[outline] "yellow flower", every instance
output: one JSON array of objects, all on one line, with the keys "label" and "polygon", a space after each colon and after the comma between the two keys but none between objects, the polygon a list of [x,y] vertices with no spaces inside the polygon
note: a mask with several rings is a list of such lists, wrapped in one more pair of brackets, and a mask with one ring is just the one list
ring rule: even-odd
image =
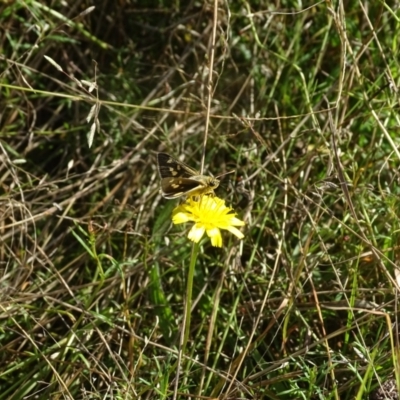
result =
[{"label": "yellow flower", "polygon": [[225,201],[217,197],[205,195],[200,197],[198,201],[191,197],[186,200],[185,202],[174,209],[172,220],[174,224],[184,223],[192,220],[194,224],[188,235],[189,239],[197,243],[200,241],[205,232],[211,239],[212,245],[216,247],[222,247],[222,238],[220,229],[226,229],[241,239],[245,236],[234,226],[243,226],[244,222],[235,217],[233,210],[225,205]]}]

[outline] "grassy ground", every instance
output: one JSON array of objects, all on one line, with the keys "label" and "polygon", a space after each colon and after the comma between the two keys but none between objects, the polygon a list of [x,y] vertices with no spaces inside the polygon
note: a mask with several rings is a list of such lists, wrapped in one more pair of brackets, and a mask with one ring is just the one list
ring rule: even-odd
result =
[{"label": "grassy ground", "polygon": [[[0,399],[363,399],[398,398],[399,372],[398,292],[399,232],[399,11],[395,2],[306,2],[278,1],[186,2],[140,1],[101,2],[91,11],[92,2],[12,0],[0,3],[0,222]],[[206,171],[215,175],[235,170],[224,178],[216,193],[246,222],[243,241],[224,231],[222,248],[214,248],[207,237],[201,241],[194,271],[192,293],[188,296],[188,274],[193,246],[186,236],[192,224],[172,225],[170,215],[179,202],[161,198],[155,153],[164,151],[199,170],[204,147]],[[184,327],[188,334],[186,346],[182,346]],[[184,305],[191,306],[190,323]]]}]

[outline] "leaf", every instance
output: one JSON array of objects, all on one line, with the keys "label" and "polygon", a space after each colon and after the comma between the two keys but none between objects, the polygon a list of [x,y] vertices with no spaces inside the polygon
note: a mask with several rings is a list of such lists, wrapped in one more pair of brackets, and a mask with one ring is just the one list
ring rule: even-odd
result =
[{"label": "leaf", "polygon": [[51,58],[45,55],[44,54],[44,58],[56,68],[60,71],[63,72],[63,71],[62,67],[58,64]]}]

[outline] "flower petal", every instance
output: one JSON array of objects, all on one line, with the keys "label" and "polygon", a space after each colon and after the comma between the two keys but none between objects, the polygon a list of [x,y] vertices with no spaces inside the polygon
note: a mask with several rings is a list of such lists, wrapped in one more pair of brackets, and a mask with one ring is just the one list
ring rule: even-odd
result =
[{"label": "flower petal", "polygon": [[244,234],[236,228],[232,226],[230,227],[229,227],[226,229],[240,239],[243,239],[244,238]]},{"label": "flower petal", "polygon": [[172,221],[174,224],[178,224],[187,222],[191,220],[188,214],[184,212],[177,212],[173,214]]},{"label": "flower petal", "polygon": [[214,247],[222,247],[222,238],[221,234],[220,229],[216,228],[208,229],[207,231],[207,235],[211,238],[211,242]]},{"label": "flower petal", "polygon": [[205,227],[199,224],[194,224],[190,231],[189,230],[188,238],[196,243],[198,243],[201,239],[204,234],[205,230]]},{"label": "flower petal", "polygon": [[230,224],[234,226],[243,226],[245,225],[244,221],[237,219],[239,218],[233,217],[232,217],[230,221]]}]

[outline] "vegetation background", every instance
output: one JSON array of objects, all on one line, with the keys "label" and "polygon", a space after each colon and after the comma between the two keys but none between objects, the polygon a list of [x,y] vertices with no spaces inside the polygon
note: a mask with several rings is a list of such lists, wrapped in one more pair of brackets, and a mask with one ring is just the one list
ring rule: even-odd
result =
[{"label": "vegetation background", "polygon": [[[398,288],[399,234],[399,4],[394,1],[201,1],[123,0],[116,2],[7,0],[0,3],[0,216],[0,399],[398,399],[399,375]],[[186,289],[187,270],[192,247],[185,227],[171,225],[171,211],[178,203],[161,198],[154,154],[164,151],[199,169],[206,124],[209,120],[205,164],[214,175],[235,169],[235,174],[226,176],[217,192],[246,222],[244,241],[226,234],[223,249],[213,248],[205,238],[196,264],[189,344],[184,355],[178,358]]]}]

